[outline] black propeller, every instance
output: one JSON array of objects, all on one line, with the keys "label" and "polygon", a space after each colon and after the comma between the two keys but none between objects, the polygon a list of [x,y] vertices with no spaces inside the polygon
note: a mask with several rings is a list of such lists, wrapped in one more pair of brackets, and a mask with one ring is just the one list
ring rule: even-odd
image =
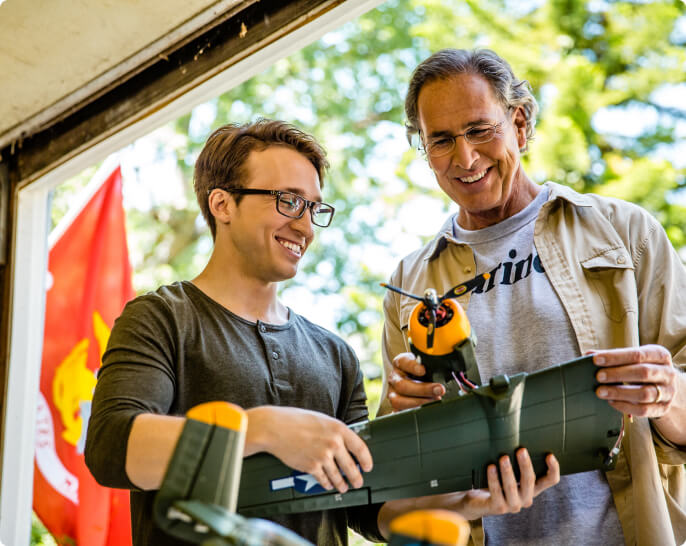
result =
[{"label": "black propeller", "polygon": [[415,295],[407,292],[397,287],[381,282],[381,286],[410,298],[423,302],[427,309],[428,315],[427,342],[427,347],[432,349],[437,319],[437,312],[443,301],[447,299],[458,297],[467,293],[482,285],[484,281],[490,278],[490,273],[483,273],[463,283],[458,284],[443,295],[438,297],[436,291],[432,288],[427,289],[422,296]]}]

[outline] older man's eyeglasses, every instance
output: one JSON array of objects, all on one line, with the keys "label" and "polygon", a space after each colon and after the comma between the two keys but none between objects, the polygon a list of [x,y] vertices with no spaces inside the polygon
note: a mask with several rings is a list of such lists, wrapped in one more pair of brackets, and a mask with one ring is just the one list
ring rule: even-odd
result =
[{"label": "older man's eyeglasses", "polygon": [[492,141],[498,132],[502,122],[494,124],[487,123],[475,125],[464,133],[455,135],[443,135],[436,137],[427,139],[423,146],[420,143],[420,149],[429,156],[435,158],[442,157],[451,154],[455,148],[458,137],[464,137],[467,142],[471,144],[483,144]]},{"label": "older man's eyeglasses", "polygon": [[313,224],[322,227],[328,227],[331,223],[335,211],[334,207],[328,204],[321,202],[310,201],[299,195],[289,192],[274,190],[268,190],[248,188],[233,188],[224,190],[230,193],[245,195],[270,195],[275,198],[277,211],[284,216],[297,219],[302,217],[306,209],[309,209]]}]

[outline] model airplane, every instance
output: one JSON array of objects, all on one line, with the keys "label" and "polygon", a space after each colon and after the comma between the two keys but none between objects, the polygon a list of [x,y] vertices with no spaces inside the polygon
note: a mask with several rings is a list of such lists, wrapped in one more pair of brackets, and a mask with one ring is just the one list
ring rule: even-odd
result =
[{"label": "model airplane", "polygon": [[[245,438],[246,414],[240,407],[224,402],[212,402],[195,407],[190,411],[154,504],[154,520],[167,534],[206,546],[313,546],[308,542],[290,531],[270,521],[259,519],[247,519],[235,513],[236,497],[240,477],[241,463]],[[391,538],[389,542],[390,546],[462,546],[467,544],[470,531],[468,522],[456,513],[443,510],[420,510],[401,515],[390,523]]]},{"label": "model airplane", "polygon": [[[373,471],[364,474],[364,486],[344,493],[324,490],[311,475],[292,470],[271,455],[259,454],[244,459],[239,486],[245,427],[244,413],[238,407],[223,402],[221,412],[212,405],[191,411],[153,507],[157,524],[168,533],[195,543],[223,544],[304,546],[309,543],[288,530],[265,520],[247,519],[235,513],[238,487],[237,509],[245,516],[270,516],[376,503],[388,500],[487,487],[486,468],[504,454],[512,456],[519,447],[527,447],[537,476],[546,473],[545,455],[555,453],[562,474],[613,468],[623,433],[622,415],[596,396],[595,366],[590,355],[529,374],[501,375],[491,378],[489,385],[480,385],[473,348],[475,338],[463,309],[452,297],[465,293],[487,278],[486,274],[456,287],[440,298],[433,290],[421,298],[390,287],[420,301],[411,318],[409,327],[413,351],[420,356],[430,378],[445,383],[448,389],[442,400],[350,426],[369,446],[374,463]],[[414,535],[395,531],[394,544],[433,544],[428,540],[411,542]]]},{"label": "model airplane", "polygon": [[463,309],[454,298],[476,287],[489,276],[485,274],[453,288],[441,298],[431,289],[422,298],[393,287],[387,287],[419,301],[410,318],[409,333],[413,349],[427,369],[428,379],[445,383],[447,392],[442,400],[351,426],[368,444],[374,463],[373,471],[364,474],[364,486],[344,493],[324,490],[311,475],[294,471],[270,455],[260,454],[245,459],[238,500],[238,511],[244,514],[264,516],[376,503],[395,499],[487,487],[486,468],[504,454],[513,455],[519,447],[527,447],[537,475],[545,475],[545,456],[552,452],[559,462],[561,475],[613,467],[623,432],[621,414],[596,397],[595,367],[590,356],[577,359],[529,374],[501,375],[493,377],[487,385],[480,385],[474,354],[475,338]]},{"label": "model airplane", "polygon": [[247,417],[244,410],[238,406],[224,402],[210,402],[196,407],[188,412],[187,419],[166,472],[162,485],[155,498],[153,511],[156,524],[168,534],[184,540],[209,546],[313,546],[291,531],[269,521],[260,519],[247,519],[235,513],[247,423]]}]

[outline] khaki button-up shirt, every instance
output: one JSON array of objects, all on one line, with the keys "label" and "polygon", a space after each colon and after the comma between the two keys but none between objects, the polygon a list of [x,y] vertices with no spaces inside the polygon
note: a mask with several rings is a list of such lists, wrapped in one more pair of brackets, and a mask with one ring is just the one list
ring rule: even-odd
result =
[{"label": "khaki button-up shirt", "polygon": [[[623,201],[589,194],[581,195],[563,186],[548,181],[549,197],[541,209],[535,224],[534,242],[542,264],[570,319],[582,354],[589,350],[628,347],[654,343],[665,346],[671,353],[675,366],[686,372],[686,270],[659,223],[640,207]],[[606,473],[627,544],[652,545],[680,545],[686,542],[686,448],[676,446],[662,437],[646,418],[625,419],[625,434],[615,470]],[[471,247],[453,239],[451,217],[431,243],[401,260],[389,283],[411,293],[422,293],[432,286],[439,294],[475,276],[475,261]],[[392,359],[399,353],[409,351],[405,329],[416,301],[388,291],[384,301],[383,359],[386,376],[392,368]],[[472,522],[472,540],[480,545],[484,542],[480,522]],[[379,415],[390,411],[385,384]],[[458,299],[466,309],[469,304],[469,293]]]}]

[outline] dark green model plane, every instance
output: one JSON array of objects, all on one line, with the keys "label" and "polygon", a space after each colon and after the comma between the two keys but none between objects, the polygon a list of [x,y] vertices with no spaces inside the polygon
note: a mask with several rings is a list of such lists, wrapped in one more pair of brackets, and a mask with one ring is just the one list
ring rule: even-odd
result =
[{"label": "dark green model plane", "polygon": [[[188,419],[156,501],[155,512],[157,524],[167,531],[197,543],[209,536],[227,536],[252,522],[233,513],[235,507],[242,516],[260,517],[377,503],[395,499],[487,487],[486,467],[506,453],[513,457],[519,447],[527,448],[538,476],[546,473],[545,455],[552,452],[559,461],[561,475],[613,467],[622,435],[622,415],[596,396],[596,368],[590,355],[527,374],[501,375],[491,378],[488,384],[479,386],[473,348],[474,337],[464,323],[455,330],[461,306],[440,309],[450,302],[445,296],[465,293],[460,284],[440,299],[429,291],[419,299],[412,350],[421,356],[429,377],[446,383],[447,391],[442,400],[350,426],[369,446],[374,463],[373,470],[364,474],[364,485],[343,494],[324,490],[311,475],[294,471],[269,454],[259,454],[243,459],[238,496],[216,493],[223,483],[236,487],[235,463],[243,454],[229,448],[231,432],[225,433],[215,424]],[[258,542],[220,542],[215,544],[304,544],[283,530],[290,539]],[[431,333],[431,343],[418,339],[416,328],[423,327]],[[446,345],[444,332],[460,333]],[[433,348],[450,347],[438,355]],[[237,528],[230,532],[227,521]]]}]

